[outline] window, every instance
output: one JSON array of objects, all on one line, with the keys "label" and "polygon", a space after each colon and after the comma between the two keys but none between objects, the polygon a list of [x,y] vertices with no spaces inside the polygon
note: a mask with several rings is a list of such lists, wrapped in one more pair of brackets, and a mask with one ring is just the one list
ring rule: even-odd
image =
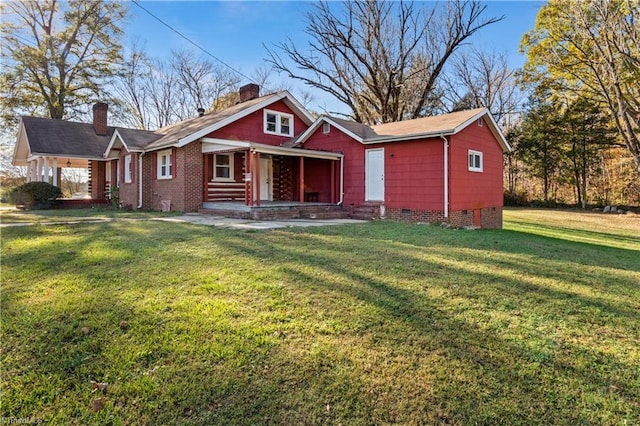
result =
[{"label": "window", "polygon": [[483,121],[482,117],[479,117],[477,123],[479,127],[482,127],[483,125]]},{"label": "window", "polygon": [[483,172],[483,153],[478,151],[470,150],[468,152],[468,170],[475,172]]},{"label": "window", "polygon": [[131,183],[132,181],[132,156],[127,154],[124,158],[124,182],[127,183]]},{"label": "window", "polygon": [[329,134],[330,132],[330,123],[325,122],[324,124],[323,122],[323,128],[322,130],[323,134]]},{"label": "window", "polygon": [[264,132],[266,133],[292,137],[294,133],[293,124],[293,115],[275,111],[265,110],[264,113]]},{"label": "window", "polygon": [[160,151],[157,154],[157,179],[168,179],[172,178],[172,149]]},{"label": "window", "polygon": [[232,181],[234,180],[233,163],[233,154],[216,154],[214,160],[214,180],[221,180]]}]

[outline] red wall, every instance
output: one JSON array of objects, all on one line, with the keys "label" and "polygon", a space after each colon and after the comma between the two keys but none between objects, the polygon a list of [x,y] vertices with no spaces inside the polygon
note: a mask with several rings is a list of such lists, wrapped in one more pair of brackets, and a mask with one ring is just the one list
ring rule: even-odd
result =
[{"label": "red wall", "polygon": [[[503,154],[502,149],[489,129],[486,123],[482,126],[473,123],[459,133],[450,137],[450,210],[480,209],[486,207],[501,207],[503,203]],[[483,172],[472,172],[468,170],[468,149],[483,152]]]},{"label": "red wall", "polygon": [[443,143],[442,139],[429,139],[403,142],[395,142],[373,146],[371,148],[377,147],[384,148],[385,176],[385,203],[388,208],[403,208],[433,210],[442,210],[444,205],[443,184],[444,180]]},{"label": "red wall", "polygon": [[304,158],[304,174],[305,192],[318,192],[318,202],[323,202],[327,203],[331,201],[331,164],[330,160],[311,158]]},{"label": "red wall", "polygon": [[[344,205],[349,205],[353,204],[358,205],[363,203],[365,198],[364,167],[364,145],[341,132],[332,126],[329,134],[323,134],[320,126],[304,144],[304,148],[308,149],[323,150],[337,152],[342,152],[344,156]],[[339,200],[340,194],[338,193],[336,198]],[[339,176],[339,169],[336,174]]]},{"label": "red wall", "polygon": [[[290,138],[286,136],[280,136],[264,133],[264,110],[262,109],[249,115],[207,135],[206,137],[216,138],[229,140],[248,141],[271,145],[278,146]],[[304,132],[308,127],[283,101],[279,101],[268,106],[266,109],[295,115],[294,116],[294,135],[296,136]]]},{"label": "red wall", "polygon": [[[304,143],[304,148],[340,152],[344,153],[344,205],[363,204],[365,197],[365,149],[384,148],[385,176],[385,203],[388,208],[440,211],[444,211],[444,144],[441,138],[435,138],[402,142],[395,142],[365,146],[332,127],[329,134],[323,134],[320,128]],[[452,211],[502,206],[502,180],[503,154],[500,146],[486,124],[482,126],[473,123],[457,134],[449,137],[449,210]],[[468,171],[468,149],[483,152],[483,173]]]}]

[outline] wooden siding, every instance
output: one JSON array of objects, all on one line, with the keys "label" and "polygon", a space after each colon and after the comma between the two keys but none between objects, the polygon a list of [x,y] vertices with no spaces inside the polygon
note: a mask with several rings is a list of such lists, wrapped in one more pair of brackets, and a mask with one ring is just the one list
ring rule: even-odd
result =
[{"label": "wooden siding", "polygon": [[[220,129],[209,134],[206,137],[230,140],[249,141],[278,146],[290,138],[287,136],[281,136],[264,133],[264,110],[261,109]],[[266,109],[294,115],[294,129],[295,135],[299,135],[309,127],[282,101],[278,101],[268,106]]]},{"label": "wooden siding", "polygon": [[[476,210],[489,207],[503,207],[503,152],[487,125],[479,126],[474,122],[459,133],[450,137],[450,211],[471,209]],[[468,153],[469,149],[483,152],[483,172],[468,171]]]},{"label": "wooden siding", "polygon": [[[344,156],[344,205],[359,205],[365,202],[365,175],[364,152],[365,148],[362,144],[341,132],[332,126],[328,134],[322,133],[322,125],[310,137],[304,144],[304,148],[309,149],[326,150],[336,152],[342,152]],[[336,173],[339,179],[339,162],[337,162]],[[336,197],[338,200],[340,195],[338,189]]]},{"label": "wooden siding", "polygon": [[439,139],[431,139],[391,143],[366,147],[368,148],[385,147],[385,203],[388,208],[402,208],[426,210],[442,210],[444,205],[444,174],[443,141]]}]

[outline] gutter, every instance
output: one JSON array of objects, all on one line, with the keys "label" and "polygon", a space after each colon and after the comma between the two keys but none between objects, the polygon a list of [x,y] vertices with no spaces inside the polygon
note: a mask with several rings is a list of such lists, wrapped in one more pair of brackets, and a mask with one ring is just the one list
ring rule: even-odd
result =
[{"label": "gutter", "polygon": [[341,207],[344,201],[344,157],[341,157],[340,160],[340,199],[338,203],[336,204]]},{"label": "gutter", "polygon": [[139,176],[138,175],[139,186],[138,203],[137,210],[141,209],[143,203],[142,190],[143,192],[142,173],[142,159],[145,153],[146,152],[141,152],[139,156],[139,168],[138,166]]},{"label": "gutter", "polygon": [[423,133],[406,135],[388,136],[384,136],[364,139],[362,143],[365,145],[393,142],[402,141],[431,138],[436,137],[442,138],[446,135],[452,135],[456,133],[456,129],[450,129],[448,130],[440,131]]},{"label": "gutter", "polygon": [[440,138],[443,140],[444,158],[444,201],[443,199],[444,205],[444,218],[448,218],[449,214],[449,206],[448,208],[449,200],[449,196],[448,161],[448,150],[449,146],[448,141],[444,135],[445,134],[440,134]]}]

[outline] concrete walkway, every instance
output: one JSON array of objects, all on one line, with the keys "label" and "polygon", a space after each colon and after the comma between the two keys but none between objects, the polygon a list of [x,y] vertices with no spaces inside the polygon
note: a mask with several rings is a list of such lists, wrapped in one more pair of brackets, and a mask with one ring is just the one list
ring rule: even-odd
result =
[{"label": "concrete walkway", "polygon": [[261,230],[294,227],[308,227],[347,224],[352,224],[365,223],[368,221],[349,219],[331,219],[323,220],[297,219],[264,221],[230,218],[219,216],[196,214],[186,214],[180,216],[164,217],[150,219],[160,221],[190,223],[198,225],[215,226],[227,228]]},{"label": "concrete walkway", "polygon": [[108,222],[122,220],[127,221],[148,220],[178,223],[189,223],[197,225],[212,226],[235,229],[252,230],[262,230],[295,227],[308,227],[347,224],[365,223],[368,221],[348,219],[340,219],[318,220],[298,219],[266,221],[239,219],[195,213],[176,216],[134,219],[128,218],[74,218],[67,221],[43,222],[27,222],[5,223],[0,224],[0,227],[11,227],[40,225],[44,226],[49,225],[67,225],[74,224]]}]

